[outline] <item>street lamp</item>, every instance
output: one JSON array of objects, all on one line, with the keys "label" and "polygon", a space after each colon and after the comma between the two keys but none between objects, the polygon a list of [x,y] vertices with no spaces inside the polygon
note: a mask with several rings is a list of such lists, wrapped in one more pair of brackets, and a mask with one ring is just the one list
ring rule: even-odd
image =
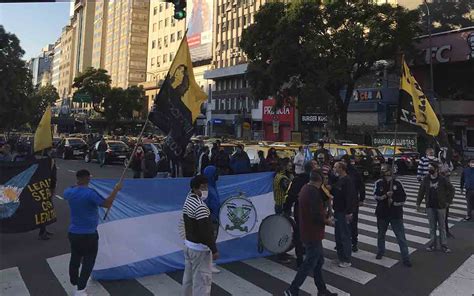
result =
[{"label": "street lamp", "polygon": [[426,8],[427,12],[427,25],[429,40],[429,47],[430,67],[430,92],[433,99],[434,96],[434,87],[433,68],[433,56],[432,45],[431,20],[431,16],[429,6],[426,0],[424,0],[424,4]]}]

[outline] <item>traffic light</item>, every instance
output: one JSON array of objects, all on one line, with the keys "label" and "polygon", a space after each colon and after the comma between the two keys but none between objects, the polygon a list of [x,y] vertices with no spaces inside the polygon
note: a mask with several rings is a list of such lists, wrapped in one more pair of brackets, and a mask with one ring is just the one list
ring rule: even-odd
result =
[{"label": "traffic light", "polygon": [[174,18],[178,20],[184,19],[186,16],[186,0],[168,0],[165,2],[169,2],[173,4],[174,6]]}]

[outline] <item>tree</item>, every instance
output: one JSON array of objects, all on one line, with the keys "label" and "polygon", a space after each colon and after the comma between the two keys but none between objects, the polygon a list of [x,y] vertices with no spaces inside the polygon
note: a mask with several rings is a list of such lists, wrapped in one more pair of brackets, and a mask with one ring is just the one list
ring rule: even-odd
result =
[{"label": "tree", "polygon": [[30,122],[32,126],[36,126],[39,122],[48,105],[54,105],[60,98],[58,93],[56,89],[53,85],[48,85],[38,88],[35,93],[31,98],[29,107],[31,111],[32,116]]},{"label": "tree", "polygon": [[97,69],[90,67],[83,73],[82,73],[74,79],[73,87],[78,88],[74,95],[81,94],[88,95],[93,105],[94,110],[99,113],[105,112],[100,108],[104,99],[110,91],[111,87],[111,79],[106,70],[102,69]]},{"label": "tree", "polygon": [[[334,115],[333,124],[342,134],[347,130],[347,110],[356,80],[367,74],[376,62],[383,59],[395,59],[402,51],[412,49],[412,39],[417,33],[417,27],[411,24],[418,22],[418,11],[409,11],[401,7],[393,7],[389,5],[374,5],[358,1],[335,1],[326,5],[322,5],[316,1],[296,1],[288,4],[272,3],[265,4],[256,15],[254,23],[244,31],[240,46],[248,56],[249,62],[247,73],[250,85],[254,96],[261,99],[274,96],[279,102],[286,101],[293,102],[297,97],[300,106],[312,105]],[[342,98],[339,92],[346,87],[346,96]]]},{"label": "tree", "polygon": [[0,128],[10,131],[13,127],[19,127],[28,121],[30,116],[29,99],[33,92],[33,88],[29,71],[26,66],[25,62],[21,59],[24,53],[20,45],[18,38],[13,34],[7,33],[2,25],[0,25]]},{"label": "tree", "polygon": [[101,106],[103,111],[103,117],[107,120],[109,128],[115,128],[117,122],[121,119],[132,119],[134,111],[141,111],[143,107],[144,97],[144,91],[142,87],[132,86],[124,90],[125,89],[120,88],[112,88],[105,97]]},{"label": "tree", "polygon": [[[434,33],[459,29],[465,27],[473,26],[474,22],[474,2],[471,0],[461,0],[457,1],[445,1],[434,3],[427,3],[430,11],[432,27],[431,31]],[[422,17],[420,20],[419,24],[425,34],[428,34],[428,18],[426,5],[422,4],[418,8]]]}]

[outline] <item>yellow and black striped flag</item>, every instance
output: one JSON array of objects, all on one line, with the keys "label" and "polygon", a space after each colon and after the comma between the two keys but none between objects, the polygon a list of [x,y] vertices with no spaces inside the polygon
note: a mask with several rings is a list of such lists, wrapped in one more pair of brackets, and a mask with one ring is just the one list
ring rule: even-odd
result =
[{"label": "yellow and black striped flag", "polygon": [[206,101],[207,96],[198,85],[195,80],[191,58],[188,44],[185,36],[182,41],[166,77],[154,102],[154,104],[148,118],[156,126],[167,135],[164,141],[163,148],[164,152],[172,159],[176,160],[181,158],[184,153],[185,148],[194,132],[194,122],[199,115],[202,103]]},{"label": "yellow and black striped flag", "polygon": [[420,86],[412,74],[405,61],[402,57],[402,71],[400,80],[399,101],[399,120],[413,124],[421,127],[428,135],[435,136],[439,135],[440,125],[439,121],[430,103],[428,98],[423,92]]}]

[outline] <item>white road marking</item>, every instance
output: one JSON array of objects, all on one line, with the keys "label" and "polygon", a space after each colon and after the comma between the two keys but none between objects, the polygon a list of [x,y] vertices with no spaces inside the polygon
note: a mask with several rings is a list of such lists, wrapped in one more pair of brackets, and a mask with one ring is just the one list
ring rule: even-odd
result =
[{"label": "white road marking", "polygon": [[30,294],[19,271],[20,270],[16,267],[0,270],[0,295],[17,296],[29,296]]},{"label": "white road marking", "polygon": [[74,170],[68,170],[68,172],[75,173],[77,172]]},{"label": "white road marking", "polygon": [[432,296],[443,296],[447,295],[468,296],[472,296],[474,291],[474,255],[471,255],[468,259],[439,286],[429,295]]},{"label": "white road marking", "polygon": [[59,195],[55,195],[55,197],[61,200],[64,200],[64,198]]},{"label": "white road marking", "polygon": [[[283,265],[279,264],[267,259],[261,258],[257,259],[246,260],[242,262],[254,268],[270,275],[288,284],[291,284],[297,272]],[[300,288],[303,291],[310,294],[315,295],[317,294],[317,289],[313,281],[307,279]],[[332,292],[335,292],[339,295],[343,295],[348,296],[350,294],[341,290],[330,285],[326,284],[327,288]],[[308,278],[312,278],[310,275]]]},{"label": "white road marking", "polygon": [[327,271],[361,284],[364,285],[376,277],[376,275],[353,267],[344,268],[340,268],[337,264],[337,260],[333,260],[331,259],[325,258],[325,262],[322,268]]},{"label": "white road marking", "polygon": [[272,294],[238,276],[231,272],[223,268],[220,268],[221,272],[216,274],[212,274],[212,281],[220,287],[224,289],[224,290],[232,295],[257,295],[268,296],[272,295]]},{"label": "white road marking", "polygon": [[182,285],[177,282],[167,275],[165,274],[161,274],[157,275],[153,275],[140,278],[136,279],[136,280],[155,295],[180,295],[182,292]]}]

